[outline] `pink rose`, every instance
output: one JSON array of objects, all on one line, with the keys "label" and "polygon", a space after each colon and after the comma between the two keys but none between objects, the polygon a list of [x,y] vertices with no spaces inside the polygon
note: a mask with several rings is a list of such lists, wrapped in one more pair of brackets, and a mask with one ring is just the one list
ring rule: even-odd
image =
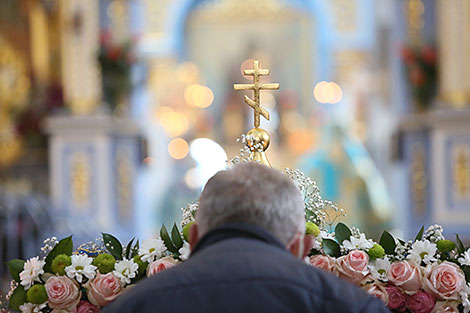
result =
[{"label": "pink rose", "polygon": [[435,305],[436,301],[432,295],[423,291],[418,291],[413,295],[408,297],[406,301],[406,307],[413,313],[430,313],[433,309]]},{"label": "pink rose", "polygon": [[119,279],[110,272],[103,275],[98,272],[94,279],[87,282],[84,286],[88,291],[87,295],[90,302],[95,305],[99,307],[104,306],[108,304],[116,298],[121,293],[123,289]]},{"label": "pink rose", "polygon": [[333,272],[335,268],[335,259],[325,255],[314,255],[310,257],[310,264],[315,267],[322,269],[328,272]]},{"label": "pink rose", "polygon": [[81,297],[81,292],[80,292],[76,283],[69,278],[65,276],[51,276],[45,284],[46,291],[48,296],[48,303],[50,308],[57,309],[66,309],[75,308],[79,302]]},{"label": "pink rose", "polygon": [[427,270],[426,275],[426,279],[424,283],[424,288],[435,296],[439,300],[458,300],[458,294],[463,288],[465,284],[465,277],[463,271],[455,264],[446,261],[438,265]]},{"label": "pink rose", "polygon": [[369,273],[368,266],[369,257],[364,251],[358,250],[352,250],[348,255],[338,258],[336,263],[336,267],[339,273],[339,276],[348,280],[354,283],[358,284],[366,278]]},{"label": "pink rose", "polygon": [[413,265],[406,261],[399,261],[392,263],[388,273],[389,280],[397,286],[403,289],[406,293],[410,294],[414,293],[420,289],[422,285],[422,281],[421,274],[417,266]]},{"label": "pink rose", "polygon": [[398,288],[394,286],[388,286],[387,285],[386,290],[388,294],[388,300],[389,298],[388,307],[391,309],[396,310],[402,312],[406,310],[406,305],[405,307],[406,301],[406,297],[399,288]]},{"label": "pink rose", "polygon": [[168,256],[166,257],[165,257],[155,261],[148,266],[147,271],[147,277],[153,276],[154,275],[162,271],[175,266],[178,262],[173,257],[169,256]]},{"label": "pink rose", "polygon": [[442,302],[437,302],[432,312],[433,313],[459,313],[458,307],[456,303]]},{"label": "pink rose", "polygon": [[388,305],[389,301],[389,297],[386,289],[384,285],[378,282],[375,282],[375,283],[367,285],[364,289],[370,294],[381,300],[385,305]]},{"label": "pink rose", "polygon": [[80,302],[77,308],[76,313],[98,313],[99,311],[99,307],[96,306],[87,301],[80,301]]}]

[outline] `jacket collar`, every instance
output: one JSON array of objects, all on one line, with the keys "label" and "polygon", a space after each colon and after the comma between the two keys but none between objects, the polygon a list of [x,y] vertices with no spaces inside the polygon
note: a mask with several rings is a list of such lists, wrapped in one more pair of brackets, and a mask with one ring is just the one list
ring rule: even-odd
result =
[{"label": "jacket collar", "polygon": [[279,239],[278,239],[266,230],[258,226],[252,224],[234,223],[230,223],[218,227],[208,232],[200,239],[191,253],[192,256],[207,247],[221,241],[234,238],[248,238],[248,239],[261,241],[267,244],[275,246],[287,252],[286,248]]}]

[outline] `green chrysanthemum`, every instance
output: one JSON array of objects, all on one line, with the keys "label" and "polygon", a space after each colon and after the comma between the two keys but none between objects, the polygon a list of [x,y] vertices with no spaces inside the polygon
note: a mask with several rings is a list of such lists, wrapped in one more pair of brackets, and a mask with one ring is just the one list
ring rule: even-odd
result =
[{"label": "green chrysanthemum", "polygon": [[58,254],[54,259],[51,265],[52,271],[58,275],[65,275],[65,268],[70,265],[71,265],[71,257],[65,254]]},{"label": "green chrysanthemum", "polygon": [[305,234],[308,235],[318,236],[320,232],[320,231],[319,227],[315,224],[311,222],[307,222],[306,225],[306,229]]},{"label": "green chrysanthemum", "polygon": [[30,288],[28,290],[26,294],[27,300],[27,301],[34,304],[41,304],[47,301],[48,299],[47,293],[45,288],[44,285],[39,284],[35,284]]},{"label": "green chrysanthemum", "polygon": [[147,262],[142,261],[139,255],[137,255],[133,257],[133,261],[139,266],[138,270],[138,274],[141,275],[146,271],[148,264]]},{"label": "green chrysanthemum", "polygon": [[99,255],[94,259],[92,264],[97,267],[101,274],[105,274],[110,272],[114,270],[114,265],[115,267],[116,260],[112,255],[105,253]]},{"label": "green chrysanthemum", "polygon": [[186,241],[189,242],[189,233],[190,227],[196,222],[192,221],[183,228],[183,236]]},{"label": "green chrysanthemum", "polygon": [[367,253],[371,259],[378,259],[383,258],[385,254],[385,250],[384,249],[381,245],[377,244],[374,244],[372,248],[369,249]]},{"label": "green chrysanthemum", "polygon": [[450,240],[440,240],[436,243],[439,251],[445,253],[445,252],[449,252],[455,249],[456,248],[456,244]]}]

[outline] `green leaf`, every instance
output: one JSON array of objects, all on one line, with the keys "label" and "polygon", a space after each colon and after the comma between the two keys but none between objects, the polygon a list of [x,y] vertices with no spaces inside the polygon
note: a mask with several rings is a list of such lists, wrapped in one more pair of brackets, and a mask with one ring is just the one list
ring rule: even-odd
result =
[{"label": "green leaf", "polygon": [[458,253],[463,253],[465,250],[463,243],[460,238],[458,234],[456,234],[456,238],[457,244]]},{"label": "green leaf", "polygon": [[421,240],[424,232],[424,225],[423,225],[417,235],[414,241],[418,241]]},{"label": "green leaf", "polygon": [[181,235],[175,223],[172,229],[171,237],[173,242],[175,246],[178,250],[183,246],[183,243]]},{"label": "green leaf", "polygon": [[462,269],[465,275],[466,279],[467,283],[468,282],[470,281],[470,266],[464,265],[463,267],[462,265]]},{"label": "green leaf", "polygon": [[173,253],[177,253],[178,251],[171,240],[169,235],[165,226],[163,225],[160,231],[160,235],[165,245],[169,251]]},{"label": "green leaf", "polygon": [[136,243],[132,249],[131,256],[132,257],[133,257],[138,254],[139,248],[139,240],[137,240]]},{"label": "green leaf", "polygon": [[69,236],[59,241],[59,243],[50,251],[45,260],[44,271],[52,273],[52,267],[51,269],[52,262],[57,255],[61,254],[72,255],[73,249],[73,245],[72,236]]},{"label": "green leaf", "polygon": [[351,232],[349,228],[345,224],[340,222],[340,223],[337,224],[335,228],[335,236],[337,240],[340,244],[342,244],[344,240],[350,240],[351,234]]},{"label": "green leaf", "polygon": [[118,239],[111,235],[106,233],[102,233],[103,240],[106,248],[110,253],[116,260],[122,260],[123,256],[122,254],[123,250],[122,246]]},{"label": "green leaf", "polygon": [[339,257],[341,253],[340,250],[340,246],[336,241],[329,239],[323,239],[322,243],[324,252],[328,255],[334,257]]},{"label": "green leaf", "polygon": [[385,230],[381,236],[379,243],[384,249],[386,254],[387,254],[391,255],[395,253],[396,243],[394,237],[388,232],[386,231]]},{"label": "green leaf", "polygon": [[132,244],[135,239],[135,238],[134,236],[128,244],[127,243],[126,250],[126,259],[129,259],[129,257],[131,253],[132,248]]},{"label": "green leaf", "polygon": [[7,262],[10,273],[12,277],[16,282],[20,283],[20,280],[19,273],[23,271],[24,267],[25,261],[19,259],[15,259]]},{"label": "green leaf", "polygon": [[22,285],[18,285],[12,294],[9,301],[9,308],[16,311],[20,311],[19,307],[25,303],[26,303],[27,299],[26,298],[26,292],[23,286]]}]

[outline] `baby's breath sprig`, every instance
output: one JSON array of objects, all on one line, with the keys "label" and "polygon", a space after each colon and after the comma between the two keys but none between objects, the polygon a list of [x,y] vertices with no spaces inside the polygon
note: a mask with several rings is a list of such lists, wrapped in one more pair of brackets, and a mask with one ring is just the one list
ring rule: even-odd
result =
[{"label": "baby's breath sprig", "polygon": [[190,223],[194,221],[195,221],[195,216],[196,212],[199,208],[199,203],[198,201],[187,204],[185,207],[181,208],[182,212],[182,217],[181,228],[183,228]]}]

